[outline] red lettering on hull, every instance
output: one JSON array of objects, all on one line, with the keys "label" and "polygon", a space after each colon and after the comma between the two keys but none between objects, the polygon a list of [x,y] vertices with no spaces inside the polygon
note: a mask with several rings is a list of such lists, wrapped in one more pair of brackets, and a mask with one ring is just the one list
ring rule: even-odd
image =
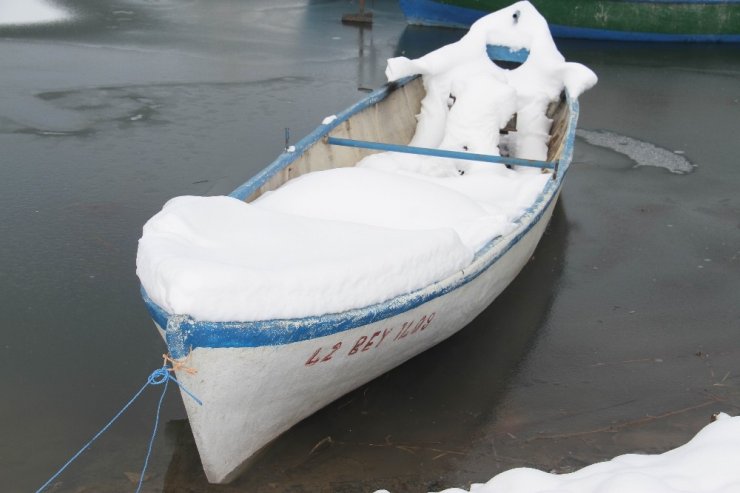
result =
[{"label": "red lettering on hull", "polygon": [[333,345],[329,353],[322,357],[321,354],[323,347],[319,347],[308,359],[305,363],[305,366],[311,366],[319,362],[325,362],[331,360],[333,355],[337,350],[341,348],[342,344],[341,341]]},{"label": "red lettering on hull", "polygon": [[353,347],[349,352],[348,355],[352,355],[358,352],[360,348],[365,342],[367,340],[367,336],[362,335],[357,341]]},{"label": "red lettering on hull", "polygon": [[[431,314],[422,316],[418,321],[415,319],[403,322],[396,332],[394,327],[385,328],[381,330],[376,331],[369,335],[361,335],[354,343],[348,353],[347,351],[346,357],[352,356],[362,352],[371,352],[372,350],[379,349],[384,342],[388,338],[388,342],[383,347],[423,331],[429,326],[435,317],[436,312],[432,312]],[[305,366],[312,366],[318,363],[328,362],[334,358],[335,354],[343,345],[343,341],[339,341],[330,348],[325,350],[323,347],[318,347],[313,353],[305,362]],[[395,337],[391,339],[387,337],[395,331],[396,333]]]}]

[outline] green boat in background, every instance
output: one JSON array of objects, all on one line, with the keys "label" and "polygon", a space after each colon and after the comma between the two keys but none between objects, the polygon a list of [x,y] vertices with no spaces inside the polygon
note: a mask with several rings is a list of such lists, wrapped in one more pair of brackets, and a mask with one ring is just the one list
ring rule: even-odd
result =
[{"label": "green boat in background", "polygon": [[[574,38],[631,41],[698,42],[740,42],[740,0],[532,0],[531,2],[547,20],[554,36],[564,38]],[[400,5],[409,24],[466,28],[482,16],[511,4],[511,0],[399,0]]]}]

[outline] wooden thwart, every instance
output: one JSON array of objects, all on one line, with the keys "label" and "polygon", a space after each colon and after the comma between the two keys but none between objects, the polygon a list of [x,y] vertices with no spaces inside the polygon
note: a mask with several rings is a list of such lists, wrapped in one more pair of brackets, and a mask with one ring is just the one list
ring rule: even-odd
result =
[{"label": "wooden thwart", "polygon": [[447,158],[485,162],[509,165],[532,167],[553,170],[557,168],[558,161],[548,161],[530,160],[511,157],[498,156],[446,150],[393,144],[358,140],[333,137],[329,136],[326,140],[327,144],[385,151],[397,152]]}]

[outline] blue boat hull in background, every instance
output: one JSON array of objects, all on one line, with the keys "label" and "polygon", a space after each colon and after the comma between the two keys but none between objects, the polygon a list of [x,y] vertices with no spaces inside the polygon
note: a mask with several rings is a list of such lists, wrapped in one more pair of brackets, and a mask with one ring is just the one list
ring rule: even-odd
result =
[{"label": "blue boat hull in background", "polygon": [[[533,5],[548,19],[553,37],[621,41],[682,42],[740,42],[740,0],[532,0]],[[486,14],[513,3],[509,0],[483,0],[476,2],[461,0],[398,0],[409,24],[461,28],[466,28]]]}]

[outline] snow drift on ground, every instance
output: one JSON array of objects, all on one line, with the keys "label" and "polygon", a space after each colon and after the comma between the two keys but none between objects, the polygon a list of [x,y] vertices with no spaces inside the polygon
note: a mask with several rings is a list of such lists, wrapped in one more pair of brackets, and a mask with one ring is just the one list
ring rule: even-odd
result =
[{"label": "snow drift on ground", "polygon": [[[594,464],[572,473],[559,475],[528,468],[518,468],[503,472],[484,484],[474,484],[469,491],[477,493],[733,493],[740,492],[740,417],[731,417],[721,412],[716,421],[706,426],[691,440],[682,446],[659,455],[645,455],[631,454],[619,456],[610,461]],[[469,490],[452,488],[441,493],[465,493]],[[375,493],[388,493],[384,490]]]},{"label": "snow drift on ground", "polygon": [[0,25],[22,25],[48,23],[64,21],[71,17],[70,13],[64,9],[46,1],[40,0],[2,0],[0,3]]},{"label": "snow drift on ground", "polygon": [[[137,257],[137,274],[151,299],[169,313],[186,314],[201,320],[224,321],[278,319],[319,315],[368,306],[413,291],[453,275],[471,262],[476,252],[493,239],[511,232],[525,210],[531,207],[552,175],[541,173],[539,169],[510,169],[502,165],[395,153],[382,153],[369,156],[352,167],[311,173],[298,177],[249,204],[226,197],[173,199],[145,225]],[[517,133],[507,143],[511,152],[518,157],[545,160],[550,121],[545,115],[546,108],[566,87],[575,95],[596,82],[593,73],[582,65],[566,63],[555,47],[545,21],[528,2],[521,2],[477,21],[462,40],[415,60],[400,58],[388,60],[389,80],[412,73],[421,73],[427,90],[412,145],[495,155],[500,155],[499,131],[517,112]],[[486,54],[486,42],[510,42],[531,52],[523,66],[509,72],[491,63]]]}]

